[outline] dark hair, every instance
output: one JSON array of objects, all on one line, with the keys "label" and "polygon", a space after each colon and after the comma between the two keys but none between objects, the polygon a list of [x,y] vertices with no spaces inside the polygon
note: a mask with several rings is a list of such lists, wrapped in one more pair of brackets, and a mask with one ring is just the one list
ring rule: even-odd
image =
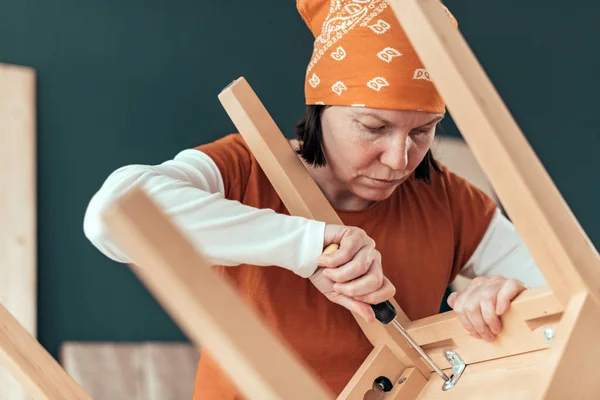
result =
[{"label": "dark hair", "polygon": [[[304,116],[296,125],[295,130],[295,134],[300,146],[297,152],[306,162],[316,167],[322,167],[326,165],[326,161],[321,144],[322,136],[321,117],[322,113],[326,106],[322,105],[308,105]],[[430,169],[433,168],[438,174],[442,172],[439,166],[433,156],[429,149],[424,158],[414,171],[416,180],[421,180],[428,184],[431,182],[430,177]],[[439,123],[436,127],[436,134],[442,130],[441,126]]]}]

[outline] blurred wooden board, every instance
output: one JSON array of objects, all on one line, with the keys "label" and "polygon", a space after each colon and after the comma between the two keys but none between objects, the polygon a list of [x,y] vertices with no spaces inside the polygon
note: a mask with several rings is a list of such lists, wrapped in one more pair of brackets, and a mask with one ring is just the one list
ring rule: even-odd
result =
[{"label": "blurred wooden board", "polygon": [[[31,68],[0,63],[0,250],[0,302],[32,336],[36,336],[36,187],[36,91],[35,87],[36,73]],[[29,399],[19,383],[4,367],[0,365],[0,391],[2,399],[19,400]]]},{"label": "blurred wooden board", "polygon": [[67,342],[61,348],[60,357],[61,363],[65,369],[82,387],[95,400],[191,400],[199,353],[195,347],[187,343],[166,343],[146,342],[142,343],[78,342]]}]

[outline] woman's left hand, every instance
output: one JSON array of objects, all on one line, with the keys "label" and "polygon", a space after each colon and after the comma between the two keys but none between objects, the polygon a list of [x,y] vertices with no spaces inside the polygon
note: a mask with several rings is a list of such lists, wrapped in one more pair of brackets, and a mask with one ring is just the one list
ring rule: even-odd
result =
[{"label": "woman's left hand", "polygon": [[502,324],[500,318],[509,308],[511,301],[520,293],[527,288],[524,284],[517,280],[498,276],[491,277],[476,277],[464,291],[451,293],[448,299],[448,304],[454,310],[462,324],[473,337],[491,342],[502,331]]}]

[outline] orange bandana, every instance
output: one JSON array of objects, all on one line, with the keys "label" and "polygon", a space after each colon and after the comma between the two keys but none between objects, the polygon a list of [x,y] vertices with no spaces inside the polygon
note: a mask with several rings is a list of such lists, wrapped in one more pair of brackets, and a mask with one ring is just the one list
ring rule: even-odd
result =
[{"label": "orange bandana", "polygon": [[[320,104],[423,111],[437,113],[445,113],[445,103],[431,81],[430,77],[414,50],[394,13],[384,0],[297,0],[297,7],[304,21],[315,37],[313,53],[306,72],[305,89],[306,104]],[[456,27],[455,18],[447,11]]]}]

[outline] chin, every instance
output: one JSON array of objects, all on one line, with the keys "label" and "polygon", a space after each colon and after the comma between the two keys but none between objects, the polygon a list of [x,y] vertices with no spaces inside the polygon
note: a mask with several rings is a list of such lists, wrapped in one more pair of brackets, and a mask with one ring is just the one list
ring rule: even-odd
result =
[{"label": "chin", "polygon": [[370,201],[382,201],[390,197],[397,187],[397,185],[390,188],[375,188],[362,186],[353,191],[355,195],[365,200]]}]

